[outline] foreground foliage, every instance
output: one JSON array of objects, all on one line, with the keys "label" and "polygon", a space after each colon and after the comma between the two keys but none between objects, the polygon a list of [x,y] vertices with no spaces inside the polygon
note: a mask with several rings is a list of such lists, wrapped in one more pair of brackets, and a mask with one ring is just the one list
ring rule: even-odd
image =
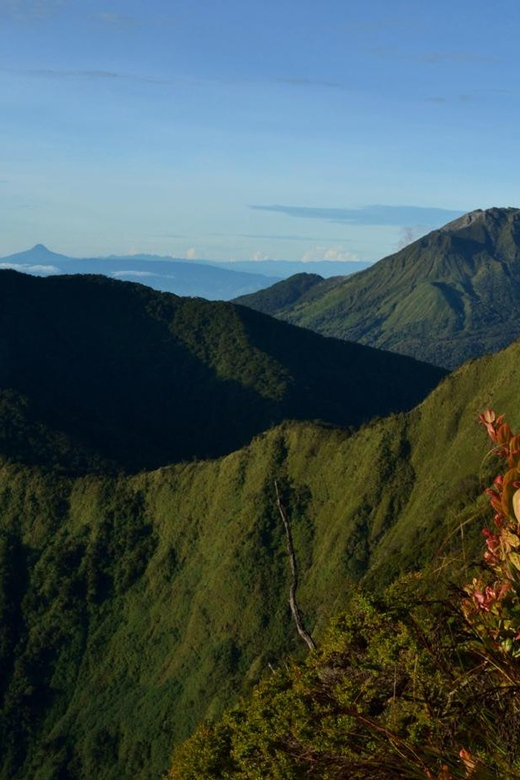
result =
[{"label": "foreground foliage", "polygon": [[485,528],[486,547],[481,575],[449,601],[439,602],[419,598],[410,578],[391,587],[383,600],[358,596],[350,604],[349,612],[334,620],[318,652],[312,652],[304,664],[291,664],[257,686],[250,700],[234,708],[216,725],[205,724],[175,752],[168,780],[221,780],[234,777],[255,780],[309,778],[367,780],[371,778],[421,778],[432,780],[520,778],[520,747],[517,736],[520,725],[520,535],[520,435],[515,436],[503,419],[490,410],[480,416],[495,446],[493,454],[507,460],[508,472],[495,478],[494,487],[487,490],[494,512],[494,531]]},{"label": "foreground foliage", "polygon": [[484,576],[475,579],[464,589],[469,596],[463,602],[463,609],[468,619],[477,629],[482,640],[499,649],[507,656],[520,660],[520,435],[513,435],[510,426],[504,422],[504,415],[497,417],[491,409],[479,416],[495,446],[494,453],[506,461],[508,468],[505,474],[498,474],[492,486],[486,490],[494,511],[493,530],[484,528],[487,549],[484,555],[486,571]]},{"label": "foreground foliage", "polygon": [[348,613],[334,620],[319,651],[309,657],[305,663],[278,670],[256,688],[251,699],[229,712],[217,725],[204,724],[189,741],[175,751],[169,780],[202,780],[230,778],[293,780],[305,777],[333,779],[408,778],[520,778],[520,748],[515,737],[520,724],[520,703],[515,695],[520,679],[520,669],[499,665],[493,652],[484,657],[471,629],[448,604],[422,602],[395,591],[379,602],[358,596]]}]

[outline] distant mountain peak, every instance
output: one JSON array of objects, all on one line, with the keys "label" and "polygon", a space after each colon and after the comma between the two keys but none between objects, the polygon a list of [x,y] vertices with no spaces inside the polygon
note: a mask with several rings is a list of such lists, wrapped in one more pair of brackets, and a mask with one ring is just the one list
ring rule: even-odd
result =
[{"label": "distant mountain peak", "polygon": [[65,256],[54,252],[41,243],[36,243],[32,248],[1,258],[2,263],[10,262],[23,264],[46,263],[54,263],[70,259]]},{"label": "distant mountain peak", "polygon": [[25,254],[30,255],[36,256],[41,259],[48,257],[50,259],[67,259],[67,256],[57,253],[50,249],[42,243],[37,243],[30,249],[25,252]]}]

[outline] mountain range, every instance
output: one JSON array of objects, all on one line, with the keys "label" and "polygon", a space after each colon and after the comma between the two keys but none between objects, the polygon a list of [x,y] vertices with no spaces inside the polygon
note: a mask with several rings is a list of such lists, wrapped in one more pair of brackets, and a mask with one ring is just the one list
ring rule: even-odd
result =
[{"label": "mountain range", "polygon": [[281,282],[261,292],[238,298],[236,302],[324,334],[413,356],[450,369],[469,359],[503,348],[520,335],[520,210],[515,208],[493,208],[472,212],[431,233],[367,269],[347,278],[323,281],[313,276],[304,283],[300,276]]},{"label": "mountain range", "polygon": [[101,274],[112,278],[143,283],[154,289],[175,293],[182,296],[202,297],[212,300],[225,300],[260,289],[278,280],[276,275],[269,277],[259,273],[249,272],[220,267],[212,264],[150,255],[115,256],[96,258],[73,258],[53,252],[40,243],[31,249],[0,258],[0,268],[16,270],[39,276],[59,274]]},{"label": "mountain range", "polygon": [[349,261],[294,262],[286,261],[241,261],[220,263],[209,261],[180,259],[167,256],[143,254],[89,258],[75,258],[53,252],[42,244],[38,244],[30,249],[0,258],[0,268],[16,270],[39,276],[59,274],[100,274],[117,279],[142,283],[160,291],[172,292],[180,296],[201,297],[211,300],[226,300],[257,291],[295,273],[305,271],[317,271],[326,276],[351,274],[367,267],[369,263]]}]

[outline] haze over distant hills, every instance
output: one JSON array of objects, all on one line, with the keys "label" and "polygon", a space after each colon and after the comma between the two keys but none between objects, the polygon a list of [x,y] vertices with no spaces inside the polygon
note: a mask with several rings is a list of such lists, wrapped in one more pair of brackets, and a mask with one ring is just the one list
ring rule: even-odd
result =
[{"label": "haze over distant hills", "polygon": [[487,352],[495,352],[513,341],[520,332],[520,210],[515,208],[493,208],[472,212],[431,233],[361,272],[346,279],[329,280],[326,284],[315,278],[304,283],[301,278],[290,279],[249,297],[240,298],[237,302],[324,334],[410,355],[450,368]]},{"label": "haze over distant hills", "polygon": [[274,260],[251,260],[249,261],[232,261],[225,263],[211,263],[221,267],[244,271],[251,273],[259,273],[286,279],[292,275],[301,273],[318,274],[325,278],[347,276],[361,271],[371,266],[372,262],[353,260],[314,260],[296,261]]},{"label": "haze over distant hills", "polygon": [[74,258],[52,252],[43,245],[39,244],[29,250],[0,258],[0,268],[8,268],[36,275],[73,274],[102,274],[112,278],[140,282],[154,289],[173,293],[183,296],[203,297],[210,300],[228,300],[239,295],[255,291],[278,280],[276,275],[268,277],[263,274],[223,268],[213,264],[148,255],[134,255],[126,257]]},{"label": "haze over distant hills", "polygon": [[37,244],[31,249],[0,258],[0,268],[9,268],[34,275],[73,274],[99,274],[127,281],[136,281],[161,291],[172,292],[180,296],[203,297],[209,300],[227,300],[257,291],[293,274],[300,272],[320,272],[323,276],[344,275],[354,273],[367,267],[368,263],[348,261],[293,262],[287,261],[243,261],[219,263],[211,261],[190,260],[146,254],[134,254],[126,256],[115,255],[93,258],[75,258],[53,252],[42,244]]}]

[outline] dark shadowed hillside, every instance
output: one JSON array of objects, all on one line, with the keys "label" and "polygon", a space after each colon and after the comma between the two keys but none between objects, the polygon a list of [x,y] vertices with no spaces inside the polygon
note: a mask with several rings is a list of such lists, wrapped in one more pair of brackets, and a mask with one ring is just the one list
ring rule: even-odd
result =
[{"label": "dark shadowed hillside", "polygon": [[514,208],[493,208],[485,211],[477,210],[431,233],[391,256],[329,288],[315,284],[293,299],[280,297],[278,284],[254,295],[241,297],[240,302],[324,334],[410,355],[450,368],[456,367],[466,360],[501,349],[520,335],[520,210]]},{"label": "dark shadowed hillside", "polygon": [[414,407],[444,376],[439,369],[399,356],[323,337],[231,304],[180,298],[142,286],[91,276],[35,278],[11,271],[0,272],[0,451],[16,460],[82,470],[111,466],[134,470],[192,458],[223,455],[247,443],[254,435],[286,418],[318,419],[341,425],[357,425],[373,416]]}]

